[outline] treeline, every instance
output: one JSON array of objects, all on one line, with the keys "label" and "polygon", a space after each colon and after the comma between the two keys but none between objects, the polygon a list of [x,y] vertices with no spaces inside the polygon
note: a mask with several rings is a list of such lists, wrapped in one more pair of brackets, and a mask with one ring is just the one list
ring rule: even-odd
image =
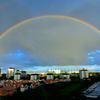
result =
[{"label": "treeline", "polygon": [[51,84],[47,84],[43,85],[40,86],[35,89],[27,90],[24,92],[23,93],[19,91],[16,92],[11,96],[4,97],[0,100],[91,100],[91,99],[84,97],[82,93],[84,89],[85,90],[88,87],[94,83],[90,80],[84,79],[86,80],[80,80],[77,78],[73,78],[72,81],[66,82],[59,82]]}]

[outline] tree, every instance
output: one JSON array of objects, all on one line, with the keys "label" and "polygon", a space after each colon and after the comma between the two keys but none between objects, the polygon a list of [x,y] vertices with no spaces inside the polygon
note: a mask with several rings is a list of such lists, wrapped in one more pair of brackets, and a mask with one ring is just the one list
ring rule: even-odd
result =
[{"label": "tree", "polygon": [[15,79],[14,78],[14,76],[12,76],[8,79],[11,80]]}]

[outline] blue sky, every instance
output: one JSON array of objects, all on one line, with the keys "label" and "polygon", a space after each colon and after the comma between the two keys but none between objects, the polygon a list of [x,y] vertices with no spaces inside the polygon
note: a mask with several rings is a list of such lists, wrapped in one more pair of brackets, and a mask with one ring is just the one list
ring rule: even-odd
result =
[{"label": "blue sky", "polygon": [[[100,55],[100,34],[84,24],[72,20],[61,18],[52,18],[48,17],[50,18],[45,18],[34,20],[30,22],[23,24],[9,32],[1,39],[0,40],[0,67],[2,68],[2,72],[6,72],[7,68],[12,67],[16,68],[15,69],[31,71],[35,72],[38,71],[47,71],[47,69],[53,69],[57,68],[59,69],[66,68],[66,70],[78,70],[84,67],[91,71],[99,71],[100,59],[99,61]],[[94,26],[100,30],[100,20],[99,22],[100,15],[99,10],[100,12],[100,1],[98,0],[45,0],[0,0],[0,34],[1,34],[8,29],[14,25],[24,20],[34,17],[45,15],[62,15],[74,17],[82,20]]]}]

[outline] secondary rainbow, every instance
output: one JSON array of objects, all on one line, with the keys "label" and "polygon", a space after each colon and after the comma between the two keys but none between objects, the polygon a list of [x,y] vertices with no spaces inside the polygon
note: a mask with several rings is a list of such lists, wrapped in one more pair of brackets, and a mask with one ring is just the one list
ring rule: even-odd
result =
[{"label": "secondary rainbow", "polygon": [[0,11],[5,8],[13,4],[14,4],[20,0],[9,0],[3,4],[0,5]]},{"label": "secondary rainbow", "polygon": [[76,21],[88,26],[89,27],[96,31],[96,32],[100,33],[100,30],[95,27],[92,25],[82,20],[72,17],[68,16],[56,15],[43,15],[45,16],[41,16],[30,18],[20,22],[20,23],[15,24],[15,25],[8,29],[0,35],[0,40],[2,38],[9,32],[15,28],[23,24],[31,21],[34,20],[42,18],[52,17],[59,18],[64,18]]}]

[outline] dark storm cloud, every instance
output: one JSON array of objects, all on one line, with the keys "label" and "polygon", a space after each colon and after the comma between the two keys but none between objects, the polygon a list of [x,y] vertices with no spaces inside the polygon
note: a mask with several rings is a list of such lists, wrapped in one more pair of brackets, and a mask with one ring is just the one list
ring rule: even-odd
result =
[{"label": "dark storm cloud", "polygon": [[[100,7],[99,9],[98,7],[91,4],[84,0],[83,1],[77,0],[70,0],[72,1],[66,0],[49,0],[51,1],[44,0],[40,1],[42,0],[18,0],[18,1],[16,0],[16,2],[11,4],[0,11],[0,24],[1,28],[0,30],[0,34],[6,30],[7,29],[21,21],[23,21],[23,20],[37,16],[54,14],[63,15],[67,15],[75,17],[83,20],[90,23],[99,28],[100,23],[99,25],[98,19],[100,16],[99,11]],[[2,5],[2,2],[1,3]]]},{"label": "dark storm cloud", "polygon": [[[38,66],[41,65],[49,65],[47,66],[54,65],[77,65],[81,64],[85,65],[89,64],[91,65],[97,63],[95,64],[100,64],[99,57],[99,52],[97,53],[96,51],[96,54],[94,58],[88,59],[89,55],[87,54],[92,52],[90,51],[100,50],[99,46],[100,42],[100,37],[99,33],[98,33],[91,28],[81,23],[61,18],[50,18],[52,19],[44,18],[46,19],[41,19],[27,23],[18,27],[14,29],[1,39],[0,40],[0,65],[4,65],[7,69],[7,66],[16,66],[15,63],[20,65],[21,63],[24,66],[20,68],[26,68],[24,65],[28,65],[30,64]],[[63,15],[75,17],[85,21],[93,25],[98,28],[100,28],[100,24],[99,20],[100,16],[99,10],[100,11],[99,3],[100,1],[96,0],[95,1],[91,0],[20,0],[16,1],[16,2],[9,6],[6,6],[1,9],[0,10],[0,34],[2,33],[9,28],[18,23],[26,19],[38,16],[45,15]],[[25,54],[18,57],[18,50],[22,50],[21,51],[20,53]],[[0,7],[4,4],[4,0],[0,1]],[[89,60],[94,59],[93,63]],[[88,67],[91,69],[96,68],[92,67],[92,68]],[[91,54],[92,58],[94,54]]]},{"label": "dark storm cloud", "polygon": [[[26,59],[25,62],[27,62],[31,63],[35,65],[71,65],[69,64],[75,65],[79,65],[85,63],[83,62],[88,62],[88,57],[87,59],[88,51],[90,50],[94,50],[95,48],[99,49],[100,37],[100,35],[95,31],[82,23],[71,20],[60,18],[42,18],[44,19],[40,19],[29,22],[22,25],[14,29],[10,32],[2,39],[0,41],[0,47],[2,47],[0,50],[1,53],[11,53],[19,49],[19,48],[23,48],[22,49],[27,51],[27,53],[25,53],[24,59]],[[22,63],[24,63],[23,60],[22,58]]]}]

